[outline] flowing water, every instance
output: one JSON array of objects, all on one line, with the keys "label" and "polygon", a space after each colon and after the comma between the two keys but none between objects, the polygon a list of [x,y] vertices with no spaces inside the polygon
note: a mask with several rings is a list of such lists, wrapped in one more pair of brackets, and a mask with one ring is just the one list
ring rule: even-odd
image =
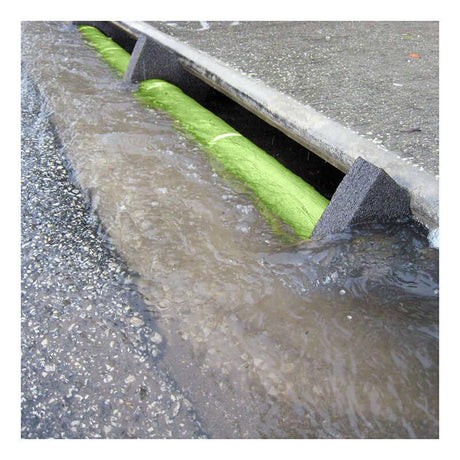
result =
[{"label": "flowing water", "polygon": [[[163,359],[181,384],[187,386],[204,419],[214,403],[240,421],[240,437],[438,437],[438,250],[429,247],[426,237],[412,224],[358,229],[321,240],[300,242],[285,226],[267,214],[242,184],[231,178],[164,113],[145,108],[133,95],[134,85],[124,83],[81,38],[76,28],[68,23],[23,23],[22,50],[24,69],[44,92],[54,112],[54,120],[79,183],[88,196],[106,234],[133,271],[137,273],[137,286],[145,298],[146,314],[154,316],[166,338]],[[216,426],[224,420],[210,420]]]}]

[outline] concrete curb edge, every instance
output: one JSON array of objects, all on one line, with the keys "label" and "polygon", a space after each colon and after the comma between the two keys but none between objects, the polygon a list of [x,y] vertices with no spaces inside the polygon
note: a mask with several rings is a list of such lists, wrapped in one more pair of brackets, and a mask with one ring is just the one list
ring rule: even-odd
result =
[{"label": "concrete curb edge", "polygon": [[412,212],[417,219],[431,230],[439,227],[439,202],[438,181],[436,177],[423,170],[404,162],[397,152],[390,151],[364,138],[308,106],[301,104],[287,95],[267,86],[261,82],[236,71],[214,58],[162,32],[145,22],[133,21],[113,22],[119,27],[139,37],[145,35],[156,41],[177,55],[185,69],[216,89],[222,92],[293,139],[342,171],[347,172],[358,157],[382,169],[402,187],[409,192]]}]

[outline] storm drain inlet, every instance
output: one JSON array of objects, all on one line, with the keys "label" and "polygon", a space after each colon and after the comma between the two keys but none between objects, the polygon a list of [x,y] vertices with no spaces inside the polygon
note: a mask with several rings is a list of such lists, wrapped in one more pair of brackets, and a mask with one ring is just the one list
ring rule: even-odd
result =
[{"label": "storm drain inlet", "polygon": [[[296,175],[225,122],[187,95],[178,87],[163,80],[152,79],[141,82],[136,95],[149,106],[168,112],[170,116],[179,122],[183,128],[222,164],[228,172],[239,178],[255,193],[266,207],[290,226],[300,238],[309,238],[329,203],[315,188]],[[81,25],[79,29],[106,61],[120,73],[126,72],[129,64],[129,53],[97,29],[91,26]]]}]

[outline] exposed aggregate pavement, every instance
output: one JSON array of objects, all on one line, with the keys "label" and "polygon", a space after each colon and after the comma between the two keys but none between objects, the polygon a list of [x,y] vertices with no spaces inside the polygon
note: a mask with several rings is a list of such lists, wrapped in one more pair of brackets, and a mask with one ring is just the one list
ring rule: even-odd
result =
[{"label": "exposed aggregate pavement", "polygon": [[150,316],[144,315],[146,307],[133,282],[134,276],[104,236],[81,191],[73,180],[70,166],[49,119],[49,111],[38,90],[23,71],[22,85],[21,220],[22,241],[21,330],[21,384],[21,438],[201,438],[206,436],[191,404],[171,376],[158,364],[163,340]]}]

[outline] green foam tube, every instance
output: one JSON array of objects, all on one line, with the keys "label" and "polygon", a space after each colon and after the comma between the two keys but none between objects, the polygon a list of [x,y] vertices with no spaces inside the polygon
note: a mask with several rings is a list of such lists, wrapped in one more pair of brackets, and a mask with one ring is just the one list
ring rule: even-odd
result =
[{"label": "green foam tube", "polygon": [[[147,105],[167,112],[175,119],[229,171],[244,182],[270,210],[284,221],[302,238],[309,238],[313,230],[329,202],[310,185],[297,176],[226,123],[185,94],[177,87],[163,80],[152,79],[141,82],[137,94]],[[127,70],[125,51],[119,53],[114,50],[117,45],[98,31],[89,33],[89,26],[80,26],[80,30],[84,27],[85,35],[115,68]]]},{"label": "green foam tube", "polygon": [[122,74],[124,74],[128,67],[131,55],[111,39],[94,27],[85,25],[80,25],[78,29],[100,53],[109,64]]},{"label": "green foam tube", "polygon": [[224,165],[225,169],[244,181],[269,209],[292,227],[301,238],[309,238],[316,224],[330,201],[319,194],[315,189],[235,130],[229,125],[182,92],[178,87],[164,81],[154,79],[141,82],[138,94],[148,105],[166,111],[183,126],[186,131],[190,134]]}]

